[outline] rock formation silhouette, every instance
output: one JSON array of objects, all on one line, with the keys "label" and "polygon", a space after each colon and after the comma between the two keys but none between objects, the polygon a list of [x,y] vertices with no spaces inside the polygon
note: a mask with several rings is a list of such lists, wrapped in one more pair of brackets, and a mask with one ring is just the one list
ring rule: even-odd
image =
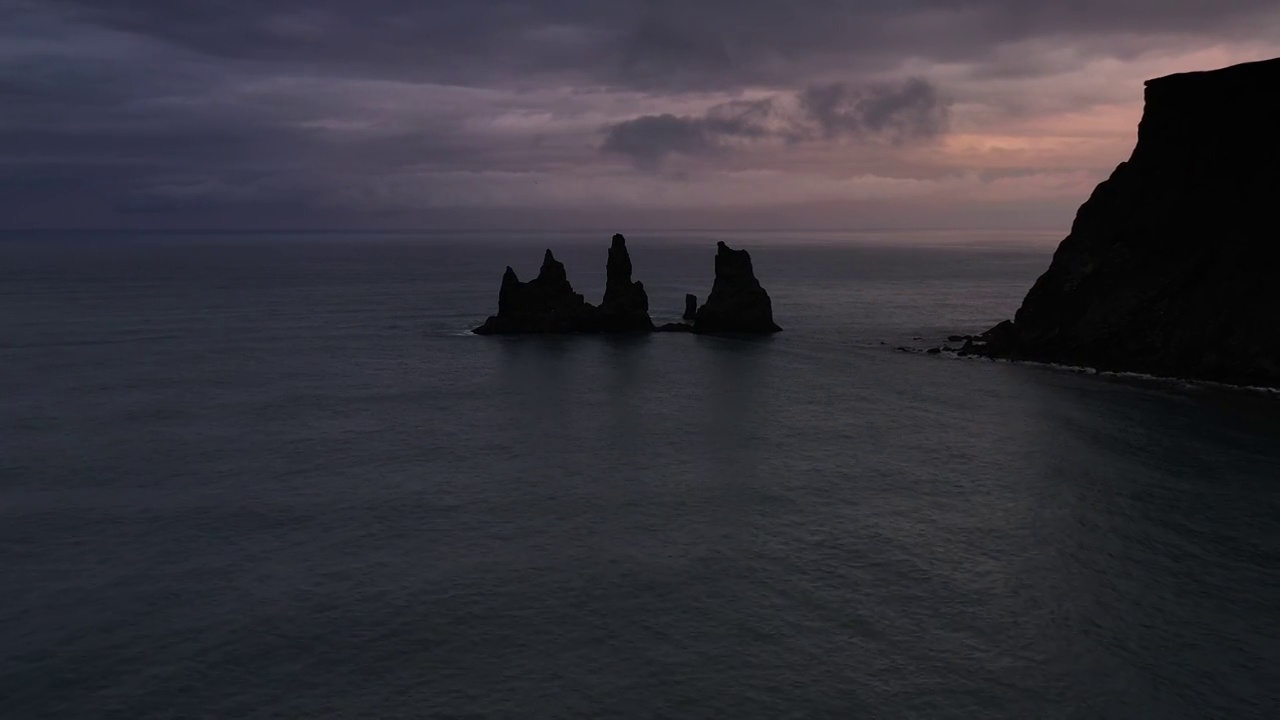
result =
[{"label": "rock formation silhouette", "polygon": [[1280,328],[1273,274],[1280,261],[1280,99],[1280,58],[1213,71],[1179,74],[1148,81],[1138,143],[1130,159],[1120,165],[1079,210],[1070,233],[1056,251],[1051,265],[1030,291],[1014,317],[989,330],[973,348],[979,354],[1234,383],[1280,386]]},{"label": "rock formation silhouette", "polygon": [[733,250],[723,242],[718,242],[715,263],[715,278],[712,290],[703,306],[697,310],[693,331],[701,334],[722,333],[774,333],[782,329],[773,322],[771,300],[755,276],[750,256],[746,250]]},{"label": "rock formation silhouette", "polygon": [[547,249],[538,277],[526,283],[521,282],[511,267],[506,268],[500,289],[498,313],[471,332],[482,335],[522,334],[693,332],[704,334],[727,333],[769,333],[781,330],[772,320],[771,300],[754,275],[749,254],[744,250],[732,250],[722,242],[717,245],[714,286],[706,304],[699,309],[694,294],[686,295],[685,317],[694,323],[669,323],[656,328],[648,313],[648,298],[642,283],[631,279],[633,270],[624,235],[616,234],[612,239],[606,266],[606,288],[600,307],[593,306],[571,288],[564,265]]},{"label": "rock formation silhouette", "polygon": [[511,267],[506,268],[500,289],[498,314],[488,318],[484,324],[472,331],[480,335],[532,333],[543,334],[594,331],[598,325],[598,310],[586,302],[583,296],[575,292],[568,280],[564,265],[554,258],[552,251],[547,249],[539,274],[533,281],[521,282]]},{"label": "rock formation silhouette", "polygon": [[698,307],[696,294],[686,294],[685,299],[685,309],[681,319],[688,320],[695,320]]},{"label": "rock formation silhouette", "polygon": [[599,330],[605,332],[640,332],[653,330],[653,324],[648,313],[648,299],[642,282],[632,281],[632,265],[623,234],[614,234],[609,252],[606,273],[606,289],[599,310]]}]

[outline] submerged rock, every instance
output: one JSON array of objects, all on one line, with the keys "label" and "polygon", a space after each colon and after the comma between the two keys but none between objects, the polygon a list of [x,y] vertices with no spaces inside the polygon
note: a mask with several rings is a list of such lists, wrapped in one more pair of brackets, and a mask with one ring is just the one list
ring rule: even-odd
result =
[{"label": "submerged rock", "polygon": [[472,331],[478,335],[527,333],[544,334],[594,331],[598,325],[598,310],[586,302],[583,296],[575,292],[568,280],[564,265],[554,258],[552,251],[547,249],[539,274],[533,281],[521,282],[512,268],[508,266],[504,274],[499,295],[498,315],[489,317],[483,325]]},{"label": "submerged rock", "polygon": [[697,311],[693,331],[704,334],[717,333],[774,333],[782,329],[773,322],[771,300],[755,276],[749,253],[744,250],[733,250],[723,242],[718,242],[715,263],[715,278],[713,288],[704,305]]},{"label": "submerged rock", "polygon": [[1276,301],[1272,272],[1280,261],[1280,215],[1275,208],[1280,192],[1280,137],[1276,129],[1276,92],[1280,85],[1280,58],[1207,72],[1174,75],[1146,82],[1146,105],[1135,150],[1080,208],[1070,233],[1056,251],[1051,265],[1029,292],[1015,316],[985,333],[971,350],[985,355],[1243,384],[1280,386],[1280,323],[1275,322]]},{"label": "submerged rock", "polygon": [[655,332],[665,332],[686,333],[690,333],[694,332],[694,328],[692,325],[685,323],[668,323],[654,329]]},{"label": "submerged rock", "polygon": [[685,320],[694,320],[696,317],[698,307],[696,294],[686,294],[685,299],[685,309],[682,318]]}]

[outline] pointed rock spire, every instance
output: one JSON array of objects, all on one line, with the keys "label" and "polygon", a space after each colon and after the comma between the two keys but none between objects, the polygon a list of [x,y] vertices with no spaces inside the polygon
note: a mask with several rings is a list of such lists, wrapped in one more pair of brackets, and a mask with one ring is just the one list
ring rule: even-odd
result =
[{"label": "pointed rock spire", "polygon": [[506,267],[499,296],[499,312],[473,331],[478,334],[691,332],[708,333],[767,333],[781,330],[773,321],[770,299],[754,275],[749,254],[718,242],[715,265],[716,277],[712,291],[705,304],[699,309],[696,296],[687,294],[684,318],[694,323],[672,323],[656,328],[648,313],[648,298],[643,284],[632,279],[633,268],[624,236],[618,233],[612,237],[606,268],[606,287],[602,303],[598,308],[588,303],[570,285],[564,265],[547,248],[538,276],[529,282],[521,282],[511,267]]},{"label": "pointed rock spire", "polygon": [[568,285],[567,272],[564,265],[555,258],[551,250],[547,249],[536,281],[551,286]]},{"label": "pointed rock spire", "polygon": [[632,281],[632,265],[623,234],[614,234],[609,251],[606,272],[606,289],[600,309],[602,317],[602,330],[615,332],[648,331],[654,328],[648,313],[648,299],[642,283]]},{"label": "pointed rock spire", "polygon": [[747,251],[730,249],[724,242],[718,242],[715,263],[715,279],[713,288],[704,305],[697,311],[694,328],[697,333],[768,333],[777,332],[782,329],[773,322],[770,298],[754,275],[750,256]]},{"label": "pointed rock spire", "polygon": [[595,331],[597,323],[598,310],[586,302],[581,294],[575,292],[568,280],[565,268],[547,249],[538,277],[528,282],[520,282],[513,269],[508,267],[504,274],[499,296],[499,311],[473,332],[479,334],[562,333]]},{"label": "pointed rock spire", "polygon": [[507,266],[502,279],[499,296],[499,316],[508,315],[515,311],[520,306],[520,297],[524,284],[520,282],[512,267]]}]

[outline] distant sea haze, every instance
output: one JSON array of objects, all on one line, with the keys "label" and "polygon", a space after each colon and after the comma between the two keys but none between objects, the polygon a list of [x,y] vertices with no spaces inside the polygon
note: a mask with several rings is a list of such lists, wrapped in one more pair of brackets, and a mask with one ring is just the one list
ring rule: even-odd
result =
[{"label": "distant sea haze", "polygon": [[[614,227],[597,233],[6,233],[0,236],[0,619],[0,714],[6,718],[583,717],[1269,718],[1280,705],[1280,402],[1265,393],[894,351],[986,329],[1009,316],[1048,263],[1060,233],[643,232]],[[589,302],[600,302],[609,234],[623,231],[655,323],[678,321],[686,294],[709,291],[717,239],[748,250],[784,333],[754,340],[686,335],[479,338],[467,332],[494,312],[504,267],[531,278],[549,246]]]}]

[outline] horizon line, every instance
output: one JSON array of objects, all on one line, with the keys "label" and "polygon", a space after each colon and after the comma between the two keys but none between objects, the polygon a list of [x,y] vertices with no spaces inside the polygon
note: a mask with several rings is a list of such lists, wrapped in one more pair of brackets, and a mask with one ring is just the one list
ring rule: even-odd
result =
[{"label": "horizon line", "polygon": [[[618,228],[558,228],[554,227],[466,228],[372,228],[365,227],[285,228],[259,227],[225,228],[174,227],[148,228],[119,227],[0,227],[0,233],[42,233],[65,232],[85,233],[100,232],[112,233],[237,234],[335,234],[358,233],[384,234],[507,233],[618,233]],[[1027,227],[1023,228],[989,227],[790,227],[764,228],[721,227],[632,228],[625,231],[633,233],[673,233],[718,232],[766,233],[789,232],[834,233],[966,232],[1022,233],[1070,232],[1056,227]]]}]

